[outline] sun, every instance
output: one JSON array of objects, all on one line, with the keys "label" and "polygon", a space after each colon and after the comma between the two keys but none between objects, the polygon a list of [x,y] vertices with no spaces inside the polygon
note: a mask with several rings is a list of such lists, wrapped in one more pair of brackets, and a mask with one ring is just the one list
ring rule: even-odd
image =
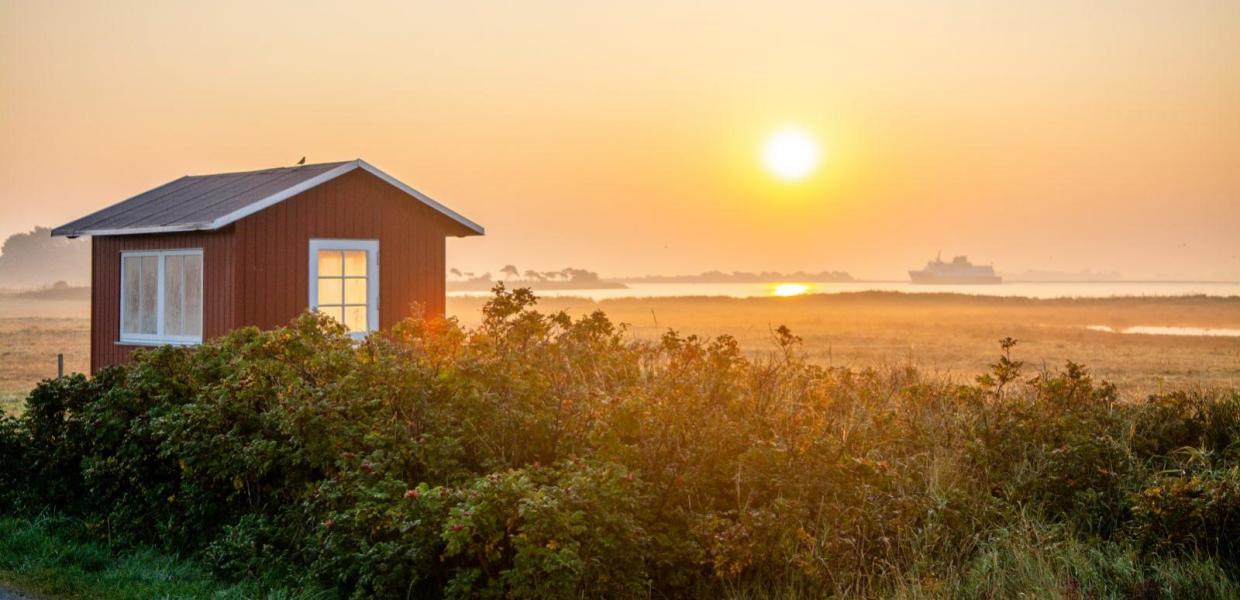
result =
[{"label": "sun", "polygon": [[821,153],[820,147],[813,137],[802,130],[794,128],[785,128],[773,134],[765,144],[762,155],[765,166],[773,174],[783,180],[793,182],[803,180],[812,173],[818,164]]}]

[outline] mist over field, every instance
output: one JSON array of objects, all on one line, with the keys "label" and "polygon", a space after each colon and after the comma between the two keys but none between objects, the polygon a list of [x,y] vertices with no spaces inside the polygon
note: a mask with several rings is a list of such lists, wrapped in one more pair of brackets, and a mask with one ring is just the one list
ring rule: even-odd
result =
[{"label": "mist over field", "polygon": [[48,286],[58,281],[71,285],[88,285],[90,280],[90,240],[74,240],[50,237],[50,227],[35,227],[32,231],[10,235],[0,246],[0,289],[34,288]]}]

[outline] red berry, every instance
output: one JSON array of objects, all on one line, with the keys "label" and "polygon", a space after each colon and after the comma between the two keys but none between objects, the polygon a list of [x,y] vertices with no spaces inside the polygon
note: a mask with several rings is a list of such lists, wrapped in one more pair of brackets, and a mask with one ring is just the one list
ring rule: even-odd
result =
[{"label": "red berry", "polygon": [[407,498],[411,498],[415,499],[420,496],[420,492],[416,489],[410,489],[405,492],[404,497]]}]

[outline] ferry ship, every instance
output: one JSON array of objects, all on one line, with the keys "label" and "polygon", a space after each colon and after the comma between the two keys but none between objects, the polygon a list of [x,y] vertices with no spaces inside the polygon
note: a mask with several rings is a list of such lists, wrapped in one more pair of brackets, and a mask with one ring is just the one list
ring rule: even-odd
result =
[{"label": "ferry ship", "polygon": [[1001,276],[997,275],[991,265],[974,265],[964,256],[956,256],[949,262],[943,262],[939,256],[928,262],[924,269],[917,271],[908,271],[912,282],[918,284],[998,284],[1002,282]]}]

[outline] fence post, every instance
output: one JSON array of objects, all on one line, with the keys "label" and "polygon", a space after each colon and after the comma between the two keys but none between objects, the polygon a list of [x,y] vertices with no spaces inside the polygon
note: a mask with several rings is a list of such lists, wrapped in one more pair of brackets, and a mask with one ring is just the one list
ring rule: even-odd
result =
[{"label": "fence post", "polygon": [[58,378],[64,376],[64,357],[63,353],[57,353],[57,364]]}]

